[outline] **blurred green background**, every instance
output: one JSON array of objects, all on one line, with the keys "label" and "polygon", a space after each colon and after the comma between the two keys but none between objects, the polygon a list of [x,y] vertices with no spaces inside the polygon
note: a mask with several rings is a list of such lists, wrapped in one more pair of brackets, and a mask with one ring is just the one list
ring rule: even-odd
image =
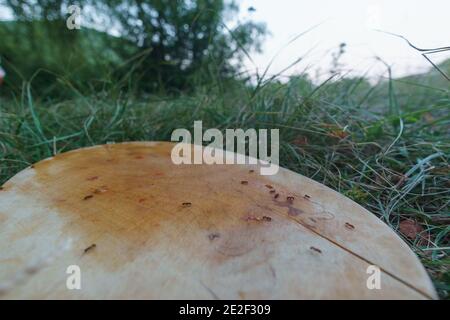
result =
[{"label": "blurred green background", "polygon": [[[29,80],[38,70],[42,70],[33,81],[33,89],[55,96],[66,94],[57,87],[56,80],[63,78],[80,91],[104,89],[111,85],[120,85],[127,89],[149,92],[171,92],[191,89],[200,82],[207,83],[210,77],[232,78],[239,69],[242,56],[258,49],[265,32],[265,25],[249,22],[230,28],[225,24],[237,14],[238,8],[234,3],[220,0],[181,1],[166,0],[144,1],[74,1],[62,0],[4,1],[3,7],[11,10],[15,20],[0,23],[0,48],[2,63],[8,74],[7,83],[10,89],[17,90],[23,82]],[[82,29],[69,29],[65,24],[71,15],[68,9],[70,5],[78,5],[82,10],[79,18],[83,21]]]}]

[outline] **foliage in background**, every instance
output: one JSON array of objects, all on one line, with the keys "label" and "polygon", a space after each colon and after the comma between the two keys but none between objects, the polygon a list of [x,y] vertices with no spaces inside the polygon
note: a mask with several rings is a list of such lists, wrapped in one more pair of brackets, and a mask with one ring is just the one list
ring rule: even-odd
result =
[{"label": "foliage in background", "polygon": [[[149,1],[127,0],[92,0],[79,1],[57,0],[3,0],[3,6],[11,9],[14,15],[14,21],[0,23],[0,54],[8,74],[7,82],[17,89],[23,80],[29,80],[38,68],[46,70],[35,82],[34,89],[45,89],[47,94],[58,94],[57,84],[49,90],[49,84],[62,76],[80,91],[84,91],[87,87],[103,88],[108,84],[120,82],[124,85],[142,91],[159,92],[190,89],[194,87],[192,79],[208,82],[211,77],[232,77],[241,66],[242,56],[258,48],[265,31],[264,25],[248,21],[236,23],[235,19],[239,8],[232,2],[220,0],[153,0]],[[66,27],[67,7],[76,3],[83,9],[81,18],[85,25],[81,30],[70,30]],[[120,34],[120,38],[96,31],[93,27]],[[227,26],[227,22],[234,22],[232,27]],[[200,79],[197,74],[208,77]]]}]

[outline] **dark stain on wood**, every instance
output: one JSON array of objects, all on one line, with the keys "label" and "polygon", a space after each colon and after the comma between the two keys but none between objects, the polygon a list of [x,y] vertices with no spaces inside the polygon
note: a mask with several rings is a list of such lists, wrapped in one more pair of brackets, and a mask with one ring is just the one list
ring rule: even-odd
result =
[{"label": "dark stain on wood", "polygon": [[311,250],[313,251],[321,254],[322,252],[323,251],[315,247],[311,246],[310,249]]},{"label": "dark stain on wood", "polygon": [[245,218],[245,219],[247,222],[250,221],[256,221],[260,222],[265,221],[263,222],[268,222],[272,221],[272,218],[268,216],[265,216],[259,217],[252,215],[250,215]]},{"label": "dark stain on wood", "polygon": [[293,202],[288,200],[284,201],[278,201],[277,199],[279,194],[276,194],[273,200],[277,206],[283,207],[287,207],[288,209],[288,214],[291,216],[297,216],[303,213],[304,213],[304,211],[300,209],[293,206]]},{"label": "dark stain on wood", "polygon": [[84,253],[87,253],[95,248],[96,248],[96,244],[93,244],[88,247],[84,249]]},{"label": "dark stain on wood", "polygon": [[355,229],[354,225],[351,224],[347,222],[346,221],[345,226],[346,228],[350,230],[354,230]]},{"label": "dark stain on wood", "polygon": [[215,239],[220,237],[220,234],[218,233],[212,233],[208,235],[209,240],[213,241]]}]

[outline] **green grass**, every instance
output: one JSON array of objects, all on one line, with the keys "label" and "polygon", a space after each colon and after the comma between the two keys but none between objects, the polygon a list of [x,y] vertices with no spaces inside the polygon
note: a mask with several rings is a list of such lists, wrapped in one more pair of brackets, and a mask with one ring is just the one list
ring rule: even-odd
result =
[{"label": "green grass", "polygon": [[[192,128],[194,120],[203,120],[203,128],[279,128],[281,144],[280,157],[281,165],[314,179],[348,196],[372,212],[399,234],[411,247],[425,265],[442,298],[448,298],[450,290],[449,256],[450,220],[449,202],[450,198],[450,98],[447,82],[443,88],[430,87],[414,78],[404,81],[386,80],[373,87],[363,79],[350,79],[332,80],[320,85],[314,85],[305,78],[297,77],[283,85],[273,80],[255,87],[246,86],[238,81],[225,82],[217,79],[208,86],[199,86],[195,92],[173,96],[135,96],[114,89],[88,94],[72,91],[73,99],[52,100],[34,93],[29,82],[12,98],[0,98],[0,184],[32,163],[52,155],[81,147],[112,142],[143,140],[170,140],[171,132],[177,128]],[[413,240],[399,232],[399,222],[411,218],[424,228]],[[61,90],[73,91],[73,87],[67,84]]]}]

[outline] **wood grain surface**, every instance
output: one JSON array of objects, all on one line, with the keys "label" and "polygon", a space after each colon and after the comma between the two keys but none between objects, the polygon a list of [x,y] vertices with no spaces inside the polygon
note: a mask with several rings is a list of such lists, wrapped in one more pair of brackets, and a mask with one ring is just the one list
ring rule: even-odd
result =
[{"label": "wood grain surface", "polygon": [[[71,151],[40,162],[22,171],[5,184],[0,191],[0,299],[7,299],[174,299],[436,299],[436,293],[425,270],[409,247],[389,228],[372,214],[344,196],[316,182],[283,168],[275,176],[260,176],[258,165],[173,165],[170,155],[173,144],[165,142],[136,142],[99,146]],[[81,269],[81,290],[67,290],[66,285],[68,265],[78,265]],[[381,289],[369,290],[366,285],[368,265],[378,265],[381,270]]]}]

